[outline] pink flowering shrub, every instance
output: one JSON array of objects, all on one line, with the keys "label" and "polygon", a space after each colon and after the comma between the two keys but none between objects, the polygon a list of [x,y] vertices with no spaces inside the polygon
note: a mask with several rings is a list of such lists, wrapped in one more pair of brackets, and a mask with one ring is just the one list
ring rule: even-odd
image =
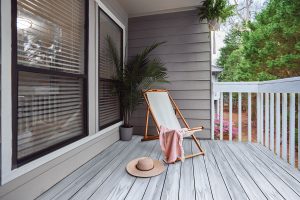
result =
[{"label": "pink flowering shrub", "polygon": [[[218,115],[216,115],[215,118],[214,124],[215,122],[214,133],[216,138],[220,138],[220,120]],[[229,136],[229,121],[224,119],[223,120],[223,134],[224,136],[227,135]],[[233,139],[237,137],[238,135],[238,129],[239,128],[235,127],[235,123],[233,122],[232,122],[232,135]]]}]

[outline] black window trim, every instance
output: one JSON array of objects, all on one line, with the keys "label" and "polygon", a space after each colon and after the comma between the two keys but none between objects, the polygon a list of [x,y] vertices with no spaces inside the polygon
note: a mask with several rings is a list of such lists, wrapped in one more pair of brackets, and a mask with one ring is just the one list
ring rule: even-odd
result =
[{"label": "black window trim", "polygon": [[[122,63],[123,63],[124,53],[125,53],[123,49],[124,49],[124,37],[123,39],[124,32],[123,28],[118,24],[116,22],[110,15],[106,12],[98,5],[98,38],[99,40],[100,32],[100,11],[102,12],[121,30],[121,45],[120,45],[122,56],[120,56],[121,62]],[[98,126],[98,131],[100,131],[106,128],[122,121],[123,121],[122,110],[122,106],[120,109],[120,118],[109,123],[101,126],[100,125],[99,118],[98,121],[99,125]],[[104,80],[105,81],[112,81],[111,79],[105,78],[100,78],[98,72],[98,76],[97,83],[99,88],[99,83],[100,79]],[[98,94],[98,98],[97,99],[99,103],[99,93]],[[99,115],[99,107],[97,110],[97,111]],[[97,67],[99,67],[99,64],[98,65]],[[97,62],[100,63],[99,61]],[[97,105],[100,106],[99,104]]]},{"label": "black window trim", "polygon": [[[84,74],[72,74],[67,72],[48,70],[50,69],[44,69],[33,67],[24,66],[17,63],[17,0],[11,0],[11,29],[12,33],[11,37],[12,45],[11,67],[12,73],[11,81],[12,91],[12,169],[15,169],[36,159],[46,155],[65,146],[81,139],[87,136],[89,131],[88,130],[88,61],[89,23],[89,1],[85,0],[85,7],[84,42]],[[83,94],[82,98],[83,102],[83,132],[82,134],[61,142],[29,155],[21,159],[17,159],[18,145],[17,146],[18,131],[18,73],[22,71],[36,73],[40,73],[50,75],[54,75],[78,78],[82,79],[83,85]]]}]

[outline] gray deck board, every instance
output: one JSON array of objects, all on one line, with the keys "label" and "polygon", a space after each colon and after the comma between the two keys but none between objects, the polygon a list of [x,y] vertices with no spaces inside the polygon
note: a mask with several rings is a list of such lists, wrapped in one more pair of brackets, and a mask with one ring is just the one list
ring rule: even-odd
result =
[{"label": "gray deck board", "polygon": [[[105,199],[111,195],[113,195],[111,193],[115,194],[119,193],[119,196],[123,196],[124,194],[126,195],[132,184],[135,178],[131,176],[126,172],[125,168],[128,162],[138,157],[144,156],[148,156],[152,151],[154,147],[155,143],[143,143],[139,142],[133,150],[129,152],[125,152],[127,156],[126,159],[122,159],[119,165],[115,168],[111,174],[103,183],[99,188],[99,185],[94,183],[92,184],[96,187],[98,187],[95,192],[94,190],[92,194],[93,195],[88,194],[87,196],[90,196],[89,200],[90,199]],[[80,200],[85,198],[86,196],[84,195],[79,196],[76,199]],[[119,190],[122,189],[124,190]]]},{"label": "gray deck board", "polygon": [[[166,169],[161,175],[149,178],[138,178],[131,176],[126,172],[125,168],[128,162],[136,157],[149,156],[153,158],[162,160],[163,158],[158,141],[140,142],[140,137],[135,136],[131,142],[117,142],[83,165],[43,194],[38,198],[39,200],[60,199],[102,199],[152,200],[179,199],[197,200],[256,199],[300,199],[300,175],[299,171],[293,168],[271,153],[267,149],[256,144],[240,143],[217,141],[201,141],[201,144],[205,150],[205,156],[200,156],[170,165],[166,165]],[[186,139],[184,142],[184,149],[186,154],[198,152],[192,140]]]},{"label": "gray deck board", "polygon": [[179,199],[179,189],[180,183],[181,167],[182,163],[181,162],[177,162],[174,164],[170,164],[168,168],[168,170],[164,184],[163,191],[162,189],[161,199],[166,200],[175,200]]},{"label": "gray deck board", "polygon": [[[198,157],[193,157],[194,173],[195,186],[196,198],[198,200],[213,200],[213,198],[211,189],[208,177],[207,171],[204,160],[204,156],[196,156]],[[193,153],[197,153],[199,151],[195,144],[192,144],[192,149]]]},{"label": "gray deck board", "polygon": [[[193,159],[186,159],[183,164],[182,163],[181,170],[179,192],[179,199],[184,199],[193,200],[196,198],[195,193],[194,173]],[[192,153],[192,140],[188,139],[186,139],[185,141],[184,139],[183,145],[185,154],[187,155]]]},{"label": "gray deck board", "polygon": [[222,175],[212,154],[212,152],[207,141],[202,141],[201,144],[205,150],[206,153],[204,157],[205,163],[207,170],[208,175],[213,196],[214,199],[225,199],[223,200],[231,199],[228,190],[224,181]]},{"label": "gray deck board", "polygon": [[[167,174],[168,168],[170,166],[166,165],[165,166],[165,170],[161,175],[153,177],[151,177],[142,199],[145,200],[158,200],[161,198],[161,194],[163,189],[165,179]],[[163,156],[165,155],[161,154],[160,159],[161,160],[165,157]]]},{"label": "gray deck board", "polygon": [[230,167],[230,166],[227,160],[222,153],[221,150],[218,145],[214,142],[211,142],[210,140],[209,144],[210,148],[215,159],[219,169],[223,177],[225,183],[227,187],[229,193],[232,199],[241,200],[245,199],[249,199],[243,188],[240,183],[236,176]]},{"label": "gray deck board", "polygon": [[[248,158],[249,161],[254,165],[257,170],[261,172],[264,176],[277,191],[284,197],[288,197],[288,199],[296,199],[300,198],[289,185],[284,182],[280,177],[269,168],[248,149],[244,144],[240,143],[236,144],[235,143],[235,147],[238,147],[244,155],[244,156]],[[299,188],[300,186],[300,185],[298,186]]]},{"label": "gray deck board", "polygon": [[[133,185],[132,186],[127,195],[125,199],[129,200],[134,199],[142,199],[144,195],[144,193],[139,191],[144,191],[147,189],[150,179],[151,178],[136,178]],[[153,151],[151,152],[150,157],[154,159],[160,159],[158,160],[164,159],[160,156],[162,156],[162,154],[160,150],[160,145],[157,143]]]},{"label": "gray deck board", "polygon": [[118,171],[117,168],[121,163],[122,165],[123,160],[127,161],[126,160],[131,153],[132,151],[133,153],[135,149],[136,148],[131,146],[136,145],[138,146],[136,142],[135,144],[131,145],[127,145],[131,148],[119,154],[119,156],[114,159],[110,164],[105,167],[101,173],[97,173],[94,177],[87,182],[86,183],[82,188],[75,193],[74,194],[71,199],[85,199],[90,197],[103,183],[105,181],[111,176],[114,171]]},{"label": "gray deck board", "polygon": [[[89,162],[88,162],[61,181],[57,184],[53,186],[51,190],[49,190],[39,197],[38,199],[48,200],[59,199],[67,199],[74,195],[77,191],[87,183],[89,179],[91,179],[107,164],[117,156],[120,152],[128,150],[131,147],[126,145],[126,142],[119,141],[114,145],[111,146],[104,151]],[[132,141],[135,145],[138,141],[136,137],[136,139]]]},{"label": "gray deck board", "polygon": [[260,188],[268,199],[277,200],[281,200],[285,199],[281,195],[266,178],[261,172],[257,170],[253,164],[244,156],[236,146],[238,144],[228,143],[228,147],[232,152],[239,160],[239,161],[250,175],[255,182]]},{"label": "gray deck board", "polygon": [[299,170],[298,170],[294,168],[286,162],[283,160],[279,158],[272,152],[265,147],[259,144],[250,144],[255,147],[265,154],[267,157],[273,161],[279,166],[286,171],[297,180],[300,182],[300,175]]},{"label": "gray deck board", "polygon": [[[115,179],[117,183],[113,186],[111,191],[107,198],[105,194],[104,196],[102,190],[107,191],[108,191],[108,188],[99,188],[93,195],[91,199],[96,199],[94,200],[101,198],[109,200],[120,200],[126,198],[127,195],[129,190],[133,187],[132,186],[136,180],[136,177],[134,177],[126,173],[122,176],[118,176],[119,173],[114,173],[115,176],[111,176],[111,180],[110,178],[109,181],[114,180],[113,178],[117,178]],[[154,143],[154,147],[148,152],[144,152],[145,157],[146,156],[149,156],[155,154],[155,147],[158,146],[158,143]],[[138,152],[142,151],[142,149],[137,149]],[[126,167],[126,163],[123,164],[125,164],[124,167]],[[139,196],[137,193],[136,196]],[[140,147],[143,148],[145,147]],[[118,170],[121,171],[123,170]]]},{"label": "gray deck board", "polygon": [[238,178],[249,199],[254,200],[261,200],[266,199],[266,198],[260,189],[256,184],[248,173],[244,168],[243,166],[236,157],[232,155],[232,153],[227,147],[226,143],[222,142],[217,142],[217,143],[222,151],[223,154],[226,158],[233,171]]},{"label": "gray deck board", "polygon": [[[262,152],[258,152],[254,146],[249,144],[247,149],[255,156],[259,159],[271,170],[289,186],[300,196],[300,182],[298,181],[285,170],[279,166],[276,162],[274,162],[267,156],[263,153]],[[296,171],[296,169],[294,170]],[[296,173],[298,172],[294,172]]]}]

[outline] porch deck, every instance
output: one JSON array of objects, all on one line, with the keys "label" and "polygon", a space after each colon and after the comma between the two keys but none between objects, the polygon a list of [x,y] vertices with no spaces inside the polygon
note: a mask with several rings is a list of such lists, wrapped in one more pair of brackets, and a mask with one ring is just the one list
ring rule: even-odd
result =
[{"label": "porch deck", "polygon": [[[40,196],[38,199],[114,199],[127,199],[131,200],[138,199],[185,199],[189,200],[192,199],[260,199],[258,200],[267,199],[300,199],[300,173],[277,157],[261,145],[254,144],[207,140],[200,143],[206,151],[206,155],[187,159],[184,163],[178,162],[175,164],[167,166],[165,172],[157,177],[147,178],[136,178],[127,174],[125,167],[128,162],[136,157],[149,156],[153,158],[162,159],[162,155],[160,149],[158,141],[140,142],[141,138],[136,136],[129,142],[118,141],[107,149],[82,166],[67,177]],[[190,153],[197,150],[192,144],[192,140],[186,139],[184,142],[185,152]]]}]

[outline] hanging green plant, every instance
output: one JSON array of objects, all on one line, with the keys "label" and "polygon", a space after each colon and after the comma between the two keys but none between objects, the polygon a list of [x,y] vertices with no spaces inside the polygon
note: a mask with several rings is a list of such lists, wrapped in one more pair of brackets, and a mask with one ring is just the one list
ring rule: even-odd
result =
[{"label": "hanging green plant", "polygon": [[222,23],[226,21],[229,17],[234,15],[236,7],[236,5],[231,5],[226,1],[228,0],[205,0],[202,6],[198,8],[198,12],[199,20],[202,21],[206,19],[208,23],[210,32],[211,31],[215,31],[219,30],[220,26],[220,23]]}]

